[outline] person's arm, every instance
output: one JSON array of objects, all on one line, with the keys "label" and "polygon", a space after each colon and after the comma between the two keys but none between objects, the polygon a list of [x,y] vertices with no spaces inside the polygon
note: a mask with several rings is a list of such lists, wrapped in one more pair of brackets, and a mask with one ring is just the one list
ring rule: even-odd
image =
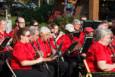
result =
[{"label": "person's arm", "polygon": [[47,62],[55,60],[57,57],[57,56],[52,57],[54,58],[43,58],[41,57],[35,60],[25,60],[20,62],[22,66],[29,66],[37,64],[43,62]]},{"label": "person's arm", "polygon": [[106,72],[107,71],[113,71],[111,70],[115,69],[115,63],[113,64],[107,64],[106,61],[98,61],[97,64],[98,66],[101,70]]},{"label": "person's arm", "polygon": [[21,65],[24,66],[29,66],[34,65],[40,63],[44,61],[44,58],[39,58],[35,60],[25,60],[20,62]]}]

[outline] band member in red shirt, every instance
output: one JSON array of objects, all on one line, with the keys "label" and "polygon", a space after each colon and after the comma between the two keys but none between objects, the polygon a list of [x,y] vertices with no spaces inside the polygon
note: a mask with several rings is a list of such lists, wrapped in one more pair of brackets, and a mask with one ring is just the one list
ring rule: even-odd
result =
[{"label": "band member in red shirt", "polygon": [[53,38],[51,37],[51,33],[49,28],[47,27],[41,27],[40,30],[40,37],[38,38],[39,46],[41,50],[43,53],[44,57],[48,57],[52,55],[53,51],[52,53],[52,49],[55,49],[56,48]]},{"label": "band member in red shirt", "polygon": [[73,24],[75,31],[73,35],[74,35],[74,41],[75,39],[78,43],[81,48],[84,42],[84,39],[85,35],[83,31],[82,24],[82,22],[80,20],[76,19],[74,19],[73,22]]},{"label": "band member in red shirt", "polygon": [[26,24],[25,23],[25,19],[22,17],[18,17],[15,22],[15,24],[13,29],[9,34],[13,37],[15,37],[15,33],[21,28],[24,28]]},{"label": "band member in red shirt", "polygon": [[[59,52],[57,49],[56,43],[54,41],[53,37],[52,37],[50,29],[48,27],[44,27],[44,26],[40,28],[40,36],[38,40],[39,44],[40,50],[43,51],[44,55],[45,58],[50,57],[57,55],[59,55],[55,53]],[[62,77],[66,75],[66,73],[68,66],[66,62],[62,61],[62,58],[61,61],[58,61],[56,58],[56,62],[55,60],[52,64],[56,70],[57,72],[56,71],[57,76]],[[58,70],[60,71],[57,71]]]},{"label": "band member in red shirt", "polygon": [[96,31],[95,42],[93,42],[93,43],[89,49],[87,53],[87,55],[86,60],[88,65],[91,72],[115,72],[115,63],[112,62],[112,56],[111,49],[109,47],[110,42],[111,44],[113,34],[112,34],[111,30],[107,29],[97,29]]},{"label": "band member in red shirt", "polygon": [[[4,61],[7,60],[5,59],[10,57],[10,52],[8,51],[12,50],[12,47],[10,46],[8,46],[8,42],[7,42],[4,40],[8,37],[10,41],[10,38],[9,33],[8,35],[5,31],[6,21],[3,19],[1,19],[0,22],[0,73],[3,74],[1,71],[4,71],[3,68]],[[5,41],[5,42],[4,43],[4,41]],[[1,74],[1,76],[2,76],[2,75]]]},{"label": "band member in red shirt", "polygon": [[[39,35],[38,27],[34,26],[30,26],[29,30],[30,28],[31,38],[30,39],[32,46],[34,49],[36,53],[36,54],[35,58],[44,57],[43,53],[40,48],[39,46],[40,46],[38,41]],[[46,72],[47,76],[50,77],[54,77],[54,69],[52,65],[50,64],[49,64],[51,61],[55,60],[56,58],[56,56],[52,57],[48,57],[44,58],[46,61],[50,62],[49,63],[47,63],[45,62],[46,63],[37,64],[33,66],[33,69],[36,69],[41,71]],[[44,68],[44,66],[45,66],[45,67]],[[50,72],[49,73],[49,71],[50,71]]]},{"label": "band member in red shirt", "polygon": [[[6,21],[2,19],[1,21],[0,19],[0,51],[7,51],[12,50],[12,47],[11,46],[7,46],[5,47],[1,46],[1,45],[6,38],[9,37],[10,39],[11,36],[7,33],[5,31]],[[7,44],[7,43],[6,42],[6,44]]]},{"label": "band member in red shirt", "polygon": [[63,54],[67,53],[65,52],[68,51],[68,49],[72,43],[73,38],[74,37],[70,35],[70,33],[75,31],[73,25],[71,24],[66,24],[65,27],[65,34],[62,35],[57,41],[57,45],[61,45],[62,44],[61,50]]},{"label": "band member in red shirt", "polygon": [[51,31],[51,33],[55,40],[56,42],[63,34],[64,36],[64,32],[62,32],[59,26],[60,25],[54,24],[56,23],[52,23],[48,25],[50,26],[49,27]]},{"label": "band member in red shirt", "polygon": [[6,21],[2,19],[1,21],[0,19],[0,45],[4,39],[6,39],[4,38],[8,36],[8,35],[5,31],[5,29]]},{"label": "band member in red shirt", "polygon": [[16,34],[17,34],[17,36],[16,40],[17,40],[14,46],[14,50],[12,54],[13,54],[13,58],[11,60],[11,66],[15,73],[17,77],[47,77],[45,73],[43,72],[41,72],[37,70],[32,69],[32,65],[38,64],[44,62],[45,60],[45,59],[41,57],[39,58],[35,58],[35,54],[36,55],[34,50],[31,44],[29,43],[30,39],[30,32],[27,28],[23,28],[19,30],[18,30]]}]

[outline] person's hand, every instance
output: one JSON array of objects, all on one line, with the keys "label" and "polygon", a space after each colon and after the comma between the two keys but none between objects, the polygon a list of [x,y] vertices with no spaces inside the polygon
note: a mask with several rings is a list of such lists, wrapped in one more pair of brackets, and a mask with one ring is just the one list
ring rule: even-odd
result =
[{"label": "person's hand", "polygon": [[59,56],[57,55],[53,57],[52,56],[52,60],[54,60]]},{"label": "person's hand", "polygon": [[51,61],[55,60],[58,56],[56,56],[52,57],[44,58],[44,61]]},{"label": "person's hand", "polygon": [[81,56],[86,57],[86,53],[82,53]]},{"label": "person's hand", "polygon": [[39,63],[44,62],[44,58],[43,57],[39,57],[41,58],[36,59],[37,63]]}]

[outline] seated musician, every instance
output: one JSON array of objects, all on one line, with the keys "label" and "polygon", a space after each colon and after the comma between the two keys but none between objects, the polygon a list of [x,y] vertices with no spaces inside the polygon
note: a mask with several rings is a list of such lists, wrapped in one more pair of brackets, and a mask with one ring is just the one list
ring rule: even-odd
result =
[{"label": "seated musician", "polygon": [[[80,55],[77,55],[79,51],[78,52],[80,46],[79,45],[78,40],[73,39],[75,38],[74,34],[75,30],[73,25],[71,24],[66,24],[65,27],[65,31],[66,33],[60,37],[57,41],[58,46],[59,45],[62,44],[62,46],[61,50],[63,54],[65,59],[68,63],[69,66],[68,71],[67,75],[68,73],[67,77],[72,77],[70,76],[74,77],[78,77],[78,71],[74,71],[74,70],[77,66],[78,60],[78,56]],[[73,45],[76,41],[77,43],[73,48],[73,49],[71,49],[72,43]],[[74,49],[77,50],[77,51],[74,51]],[[79,39],[78,37],[77,39]]]},{"label": "seated musician", "polygon": [[115,63],[112,62],[112,56],[111,58],[112,54],[111,51],[108,45],[111,43],[113,34],[112,34],[111,30],[107,29],[97,29],[96,31],[95,42],[93,42],[93,43],[90,47],[87,53],[87,55],[86,60],[88,65],[91,72],[115,72]]},{"label": "seated musician", "polygon": [[50,23],[52,24],[49,24],[49,27],[51,31],[53,38],[54,36],[55,41],[57,41],[63,34],[64,36],[64,32],[62,32],[60,27],[58,27],[60,26],[54,23]]},{"label": "seated musician", "polygon": [[[34,49],[36,53],[36,54],[35,58],[42,57],[44,57],[43,51],[41,51],[40,46],[38,41],[39,35],[39,31],[38,27],[34,26],[30,26],[29,28],[31,35],[31,39],[30,39],[32,46]],[[40,63],[42,64],[37,64],[33,66],[33,69],[36,69],[47,73],[48,75],[46,76],[51,77],[53,77],[54,76],[54,72],[53,74],[54,70],[53,66],[49,65],[51,64],[45,63]],[[56,59],[56,56],[52,57],[46,57],[43,59],[47,61],[50,62]],[[44,66],[45,64],[45,68]],[[50,71],[50,72],[49,73],[49,71]]]},{"label": "seated musician", "polygon": [[[10,35],[9,34],[5,32],[6,21],[2,19],[0,21],[0,45],[1,45],[3,41],[4,41],[6,37],[10,37]],[[1,48],[0,46],[0,51],[7,51],[5,48]],[[10,49],[11,49],[11,48],[10,47]]]},{"label": "seated musician", "polygon": [[32,65],[33,65],[44,62],[45,61],[44,58],[40,57],[41,58],[34,58],[35,56],[36,55],[34,50],[32,46],[29,41],[30,41],[30,32],[28,28],[25,28],[18,30],[16,34],[17,36],[16,42],[14,46],[14,50],[12,54],[13,56],[11,60],[11,66],[15,73],[17,77],[47,77],[47,75],[43,72],[36,70],[32,69]]},{"label": "seated musician", "polygon": [[[4,44],[4,41],[6,39],[6,37],[10,37],[10,35],[5,32],[5,28],[6,28],[6,21],[3,19],[0,20],[0,75],[1,75],[1,71],[3,71],[3,65],[6,58],[10,57],[10,52],[5,52],[10,50],[12,50],[12,47],[11,46],[7,46]],[[4,46],[2,44],[4,44]],[[6,43],[7,44],[7,42]],[[5,47],[4,47],[5,46]]]},{"label": "seated musician", "polygon": [[83,42],[84,44],[84,39],[85,35],[83,31],[82,24],[82,22],[80,20],[76,19],[74,19],[72,24],[73,24],[75,30],[74,35],[74,40],[78,41],[82,48]]},{"label": "seated musician", "polygon": [[85,29],[84,27],[84,32],[86,37],[93,37],[94,33],[94,29],[91,27],[86,27]]},{"label": "seated musician", "polygon": [[[57,49],[57,47],[52,36],[51,37],[51,32],[49,28],[44,26],[40,28],[40,37],[38,39],[39,46],[41,51],[43,52],[44,56],[42,57],[46,57],[44,58],[50,57],[54,54],[56,53],[54,52],[58,52]],[[60,72],[57,72],[57,77],[58,75],[60,77],[65,76],[66,73],[65,72],[67,68],[67,64],[65,62],[61,61],[56,61],[52,63],[52,64],[56,70],[57,71],[59,69]]]},{"label": "seated musician", "polygon": [[65,34],[60,37],[57,41],[57,45],[61,45],[62,44],[61,50],[63,54],[67,53],[65,52],[68,51],[68,49],[72,43],[73,36],[69,33],[71,33],[75,31],[73,25],[71,24],[66,24],[65,27]]}]

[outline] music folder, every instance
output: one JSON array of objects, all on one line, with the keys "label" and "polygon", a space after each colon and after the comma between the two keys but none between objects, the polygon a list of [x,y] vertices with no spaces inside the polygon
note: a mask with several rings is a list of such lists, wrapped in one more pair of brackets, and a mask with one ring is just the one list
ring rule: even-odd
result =
[{"label": "music folder", "polygon": [[4,49],[8,43],[11,38],[12,37],[6,37],[3,42],[2,42],[0,46],[0,50]]},{"label": "music folder", "polygon": [[82,48],[80,52],[82,53],[86,53],[87,52],[89,48],[92,43],[93,37],[85,37],[84,43]]}]

